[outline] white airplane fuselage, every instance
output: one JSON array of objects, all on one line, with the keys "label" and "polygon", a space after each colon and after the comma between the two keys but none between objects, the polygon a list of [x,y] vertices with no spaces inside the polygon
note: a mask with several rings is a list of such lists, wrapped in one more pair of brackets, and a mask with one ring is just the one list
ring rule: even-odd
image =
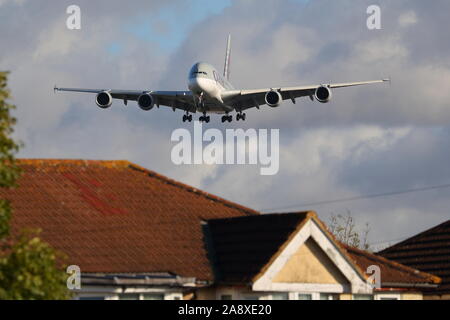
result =
[{"label": "white airplane fuselage", "polygon": [[194,64],[189,73],[188,80],[188,87],[199,103],[197,103],[197,112],[218,113],[226,113],[235,109],[231,106],[227,105],[222,98],[222,93],[225,91],[234,89],[232,85],[210,64],[201,62]]}]

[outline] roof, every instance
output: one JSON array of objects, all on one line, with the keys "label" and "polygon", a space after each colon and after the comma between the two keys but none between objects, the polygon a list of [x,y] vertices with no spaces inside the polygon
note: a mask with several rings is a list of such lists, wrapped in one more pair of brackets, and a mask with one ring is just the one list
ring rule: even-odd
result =
[{"label": "roof", "polygon": [[13,235],[23,228],[42,228],[42,239],[68,256],[67,263],[78,265],[84,274],[147,274],[169,273],[186,278],[194,277],[198,280],[248,283],[263,273],[280,254],[290,241],[309,219],[313,219],[335,244],[338,249],[363,277],[368,264],[379,263],[388,283],[412,283],[437,282],[436,278],[365,252],[340,245],[329,232],[314,212],[304,212],[261,215],[256,211],[188,186],[126,161],[50,160],[19,160],[18,164],[24,170],[16,189],[0,189],[0,197],[11,201],[13,209],[12,227]]},{"label": "roof", "polygon": [[235,217],[260,214],[259,212],[231,202],[170,179],[126,161],[46,160],[19,160],[18,164],[24,170],[16,189],[0,189],[0,197],[11,201],[13,209],[12,229],[14,234],[21,228],[43,228],[42,238],[54,247],[67,255],[69,264],[78,265],[83,273],[133,273],[168,272],[187,277],[195,277],[200,280],[213,280],[213,275],[204,245],[201,221],[206,219]]},{"label": "roof", "polygon": [[228,283],[249,283],[268,265],[274,260],[276,254],[288,241],[303,222],[307,220],[308,216],[308,212],[299,212],[301,213],[279,214],[266,214],[258,216],[258,220],[251,216],[234,218],[212,220],[208,221],[209,233],[211,241],[211,251],[212,259],[217,276],[217,281]]},{"label": "roof", "polygon": [[321,230],[336,244],[336,248],[354,268],[364,280],[370,276],[364,273],[370,265],[380,265],[381,273],[382,287],[407,287],[433,284],[440,282],[439,278],[429,274],[415,270],[371,253],[345,245],[336,240],[319,218],[315,212],[296,212],[294,213],[271,214],[223,219],[219,219],[208,221],[212,249],[212,258],[218,281],[226,283],[250,283],[256,280],[281,253],[292,238],[310,219],[314,220]]},{"label": "roof", "polygon": [[181,288],[185,287],[190,288],[197,286],[195,285],[196,278],[182,277],[168,273],[132,274],[84,274],[81,279],[82,285],[107,286],[139,286],[146,285],[164,287],[174,287]]},{"label": "roof", "polygon": [[442,283],[433,293],[450,294],[450,220],[439,225],[381,251],[377,254],[411,267],[427,272],[431,273],[442,278]]},{"label": "roof", "polygon": [[342,247],[346,250],[352,261],[362,269],[366,271],[370,265],[375,265],[380,267],[381,285],[383,288],[388,287],[402,287],[406,285],[421,287],[422,286],[426,287],[431,284],[439,284],[441,279],[431,274],[420,271],[398,263],[360,249],[341,244]]}]

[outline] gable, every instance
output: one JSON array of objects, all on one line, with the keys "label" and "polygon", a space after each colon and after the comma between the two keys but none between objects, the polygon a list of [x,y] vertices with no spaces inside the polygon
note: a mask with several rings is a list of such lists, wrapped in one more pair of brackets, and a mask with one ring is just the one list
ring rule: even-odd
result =
[{"label": "gable", "polygon": [[279,214],[270,214],[241,217],[225,219],[219,219],[209,220],[205,230],[211,246],[209,249],[216,273],[216,280],[222,283],[232,283],[236,284],[245,283],[251,283],[253,279],[270,260],[280,247],[287,242],[290,237],[296,230],[297,226],[308,219],[308,212],[283,215]]},{"label": "gable", "polygon": [[[254,280],[252,287],[255,291],[320,292],[339,293],[347,292],[364,294],[372,292],[372,288],[349,258],[319,222],[313,217],[302,225],[276,255],[275,259],[270,262]],[[307,261],[301,255],[305,254],[311,260]],[[314,273],[312,268],[319,268],[319,273]]]},{"label": "gable", "polygon": [[273,279],[273,282],[286,283],[337,284],[348,284],[347,280],[343,274],[320,247],[315,240],[310,237],[291,257],[284,266]]}]

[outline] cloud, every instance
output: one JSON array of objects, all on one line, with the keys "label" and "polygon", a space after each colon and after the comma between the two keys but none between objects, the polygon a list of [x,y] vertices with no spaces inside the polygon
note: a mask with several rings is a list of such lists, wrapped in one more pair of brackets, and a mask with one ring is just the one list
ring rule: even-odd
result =
[{"label": "cloud", "polygon": [[413,25],[417,23],[419,21],[415,12],[411,10],[404,13],[398,18],[398,22],[401,28],[402,27],[408,27]]},{"label": "cloud", "polygon": [[[10,82],[18,117],[17,135],[26,145],[20,156],[33,157],[126,159],[229,199],[259,209],[281,208],[291,205],[440,184],[450,181],[447,163],[450,137],[449,122],[450,44],[445,41],[449,1],[379,1],[382,12],[382,30],[368,30],[366,9],[372,1],[337,1],[235,1],[218,4],[194,2],[193,9],[177,0],[163,2],[136,0],[126,5],[119,1],[77,1],[82,11],[82,30],[72,32],[65,27],[66,9],[71,2],[22,1],[0,0],[0,37],[9,49],[0,51],[0,69],[12,70]],[[93,95],[52,94],[53,85],[101,88],[186,89],[187,72],[195,61],[209,61],[221,71],[228,32],[233,36],[231,78],[236,87],[249,88],[286,86],[375,79],[392,76],[393,84],[336,90],[331,104],[321,104],[300,98],[295,105],[288,102],[275,109],[267,107],[247,111],[247,123],[222,124],[215,118],[204,128],[280,128],[280,173],[273,177],[259,175],[259,166],[175,166],[170,162],[171,134],[174,129],[188,126],[180,122],[182,114],[163,107],[145,113],[131,103],[126,107],[119,101],[106,111],[96,108]],[[444,192],[433,191],[411,195],[297,209],[315,209],[326,220],[330,213],[351,210],[360,222],[369,221],[372,225],[372,241],[393,239],[419,231],[448,218],[449,199]]]},{"label": "cloud", "polygon": [[22,5],[24,4],[26,0],[0,0],[0,6],[7,4],[11,4],[12,3],[16,5]]}]

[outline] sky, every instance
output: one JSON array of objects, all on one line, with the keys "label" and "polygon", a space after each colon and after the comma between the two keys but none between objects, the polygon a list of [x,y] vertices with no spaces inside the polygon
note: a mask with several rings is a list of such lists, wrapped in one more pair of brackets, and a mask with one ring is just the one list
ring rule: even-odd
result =
[{"label": "sky", "polygon": [[[86,1],[0,0],[0,70],[11,70],[9,83],[18,120],[15,136],[25,144],[18,157],[25,158],[125,159],[170,177],[238,203],[266,212],[313,210],[327,223],[331,214],[351,213],[361,228],[367,221],[370,226],[369,242],[376,248],[394,243],[449,219],[450,188],[446,188],[354,201],[303,206],[312,203],[450,184],[450,89],[450,42],[447,30],[450,2],[443,0],[428,1],[414,0],[360,0],[261,1],[247,0],[210,1],[203,0],[181,1],[108,0]],[[335,90],[330,104],[320,104],[303,97],[294,105],[289,100],[277,108],[264,107],[247,111],[247,121],[222,124],[218,116],[203,128],[280,129],[280,172],[274,176],[261,176],[257,165],[173,165],[170,156],[172,147],[171,134],[177,128],[192,129],[192,124],[181,123],[182,112],[162,107],[145,113],[132,102],[126,107],[118,100],[107,110],[98,109],[91,94],[53,94],[54,85],[71,87],[166,90],[187,90],[187,72],[196,61],[207,61],[222,70],[226,40],[229,32],[232,36],[231,80],[235,87],[249,89],[392,78],[392,84]],[[74,3],[81,8],[81,30],[66,29],[66,8]],[[368,5],[377,4],[381,9],[381,30],[369,30],[366,25]]]}]

